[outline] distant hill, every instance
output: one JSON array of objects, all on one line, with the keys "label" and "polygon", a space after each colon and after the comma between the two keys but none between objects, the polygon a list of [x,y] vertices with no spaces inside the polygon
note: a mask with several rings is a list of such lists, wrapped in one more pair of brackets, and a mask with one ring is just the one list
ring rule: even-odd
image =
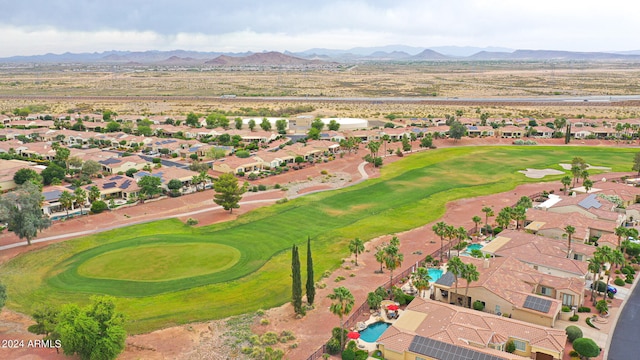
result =
[{"label": "distant hill", "polygon": [[430,49],[425,49],[425,50],[418,54],[411,57],[410,58],[410,59],[415,60],[447,60],[451,59],[451,58],[442,54],[437,52]]},{"label": "distant hill", "polygon": [[570,61],[591,61],[614,60],[619,60],[640,61],[640,55],[630,55],[599,52],[579,52],[548,50],[517,50],[511,53],[499,52],[494,52],[482,51],[467,58],[471,60],[547,60]]},{"label": "distant hill", "polygon": [[300,52],[283,52],[267,51],[258,53],[248,52],[239,53],[225,52],[205,52],[182,50],[160,51],[155,50],[134,52],[113,50],[99,53],[77,53],[49,54],[0,58],[0,63],[68,63],[89,64],[89,63],[182,66],[216,65],[221,66],[256,65],[289,65],[322,64],[328,62],[340,62],[344,63],[374,61],[456,61],[460,60],[471,61],[544,61],[548,60],[563,61],[640,61],[640,51],[580,52],[553,50],[512,50],[503,48],[489,47],[484,48],[447,46],[421,48],[402,45],[391,45],[378,47],[361,47],[345,50],[316,48]]},{"label": "distant hill", "polygon": [[204,63],[208,65],[229,66],[256,65],[296,65],[319,64],[325,62],[320,60],[312,60],[304,59],[288,55],[278,52],[267,52],[263,53],[257,53],[241,57],[233,57],[225,55],[221,55]]}]

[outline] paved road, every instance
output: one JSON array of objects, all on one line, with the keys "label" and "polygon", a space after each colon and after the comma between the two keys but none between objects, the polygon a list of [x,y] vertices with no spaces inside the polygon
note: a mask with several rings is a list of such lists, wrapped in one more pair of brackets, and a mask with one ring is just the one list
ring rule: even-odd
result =
[{"label": "paved road", "polygon": [[612,335],[610,343],[605,352],[605,359],[612,360],[621,360],[640,359],[640,342],[637,335],[640,334],[640,291],[635,283],[631,295],[627,298],[623,308],[618,317],[617,323]]}]

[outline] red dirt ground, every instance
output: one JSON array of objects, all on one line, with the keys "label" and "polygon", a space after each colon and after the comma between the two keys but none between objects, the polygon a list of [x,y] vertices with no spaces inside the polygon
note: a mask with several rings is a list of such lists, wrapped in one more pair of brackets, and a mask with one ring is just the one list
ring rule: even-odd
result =
[{"label": "red dirt ground", "polygon": [[[288,351],[285,357],[289,359],[305,359],[327,340],[332,328],[339,325],[337,317],[328,312],[330,302],[327,296],[335,286],[347,286],[355,296],[357,307],[365,300],[367,293],[389,279],[388,270],[383,274],[374,273],[380,268],[371,251],[377,245],[390,239],[390,235],[372,240],[366,244],[367,251],[358,258],[359,266],[355,268],[351,259],[347,259],[344,266],[322,281],[328,286],[324,289],[319,289],[316,298],[316,309],[311,311],[303,319],[295,319],[290,304],[268,310],[266,316],[271,320],[268,326],[255,325],[255,332],[291,330],[295,334],[298,347]],[[224,330],[221,320],[169,328],[142,335],[130,336],[127,340],[127,348],[120,358],[125,359],[228,358],[228,354],[218,352],[220,348],[212,345]],[[57,223],[42,233],[39,238],[72,233],[85,230],[95,230],[135,223],[214,207],[211,190],[199,193],[139,205],[129,208]],[[521,196],[556,188],[551,184],[524,184],[511,191],[495,195],[459,200],[448,204],[445,216],[439,220],[457,226],[473,227],[472,216],[477,215],[484,219],[484,214],[479,210],[486,205],[498,210],[505,206],[514,204]],[[324,164],[310,165],[301,170],[289,172],[281,176],[257,180],[255,184],[282,184],[303,181],[310,177],[318,177],[321,170],[349,173],[354,183],[361,178],[356,166],[361,162],[362,150],[360,155],[355,154]],[[432,223],[422,227],[396,235],[401,239],[401,250],[405,255],[403,270],[425,255],[418,255],[413,252],[431,253],[439,247],[439,239],[431,230]],[[5,310],[0,315],[0,339],[34,339],[39,338],[25,331],[31,320],[26,316]],[[230,220],[241,214],[268,203],[244,205],[231,215],[222,210],[211,210],[198,214],[179,217],[183,221],[190,217],[198,219],[201,225]],[[57,355],[53,349],[24,349],[0,349],[0,358],[15,359],[63,359],[64,355]],[[435,140],[437,147],[511,144],[511,139],[464,139],[457,142],[450,140]],[[274,201],[284,195],[280,190],[258,193],[246,193],[244,200],[269,200]],[[29,247],[21,247],[4,251],[0,255],[0,263],[20,253],[42,247],[47,244],[36,244]],[[0,236],[0,245],[10,244],[19,240],[6,232]],[[366,166],[367,175],[374,177],[378,175],[377,169]],[[317,185],[313,188],[300,189],[301,193],[328,187]],[[385,157],[385,163],[396,161],[396,156]],[[337,276],[343,276],[346,280],[335,282]],[[606,145],[588,142],[583,145]],[[549,144],[557,144],[556,139],[551,139]],[[412,147],[418,150],[417,141]]]}]

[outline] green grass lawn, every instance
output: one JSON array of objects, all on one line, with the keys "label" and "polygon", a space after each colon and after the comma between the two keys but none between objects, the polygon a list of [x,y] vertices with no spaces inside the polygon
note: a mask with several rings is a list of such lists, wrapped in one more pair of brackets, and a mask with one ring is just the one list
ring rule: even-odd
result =
[{"label": "green grass lawn", "polygon": [[[316,274],[339,267],[342,258],[348,255],[347,242],[354,237],[369,239],[381,235],[403,231],[426,224],[442,216],[447,201],[510,190],[520,183],[541,181],[527,178],[516,171],[528,168],[551,168],[562,170],[558,164],[579,155],[592,165],[611,167],[613,171],[630,171],[635,149],[506,146],[502,147],[472,147],[439,149],[413,155],[383,167],[381,176],[346,189],[309,195],[286,203],[254,210],[234,221],[193,229],[174,219],[133,226],[51,245],[46,248],[25,254],[0,266],[0,280],[7,285],[9,294],[8,307],[28,314],[41,303],[87,302],[89,294],[108,294],[116,296],[119,309],[127,315],[129,332],[137,333],[188,322],[225,317],[282,304],[290,299],[290,246],[295,243],[303,247],[308,235],[312,238]],[[561,175],[544,178],[551,182],[549,190],[559,190]]]},{"label": "green grass lawn", "polygon": [[[159,281],[181,279],[213,273],[229,269],[238,262],[241,252],[237,249],[221,244],[195,243],[183,242],[181,237],[175,239],[180,243],[168,244],[155,244],[163,237],[151,237],[154,243],[146,245],[138,245],[133,248],[126,241],[118,242],[124,247],[115,251],[104,252],[81,263],[77,268],[77,274],[85,278],[144,281]],[[139,260],[153,259],[153,262]],[[95,250],[103,250],[99,247]]]}]

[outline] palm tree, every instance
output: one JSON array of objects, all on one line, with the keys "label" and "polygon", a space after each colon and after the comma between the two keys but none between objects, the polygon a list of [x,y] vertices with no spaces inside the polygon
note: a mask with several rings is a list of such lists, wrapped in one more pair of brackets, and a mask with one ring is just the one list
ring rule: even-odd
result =
[{"label": "palm tree", "polygon": [[461,226],[455,230],[457,239],[458,241],[457,245],[458,255],[459,256],[460,249],[460,245],[466,238],[467,240],[467,232],[465,228]]},{"label": "palm tree", "polygon": [[62,207],[62,208],[66,210],[66,216],[68,219],[69,215],[69,209],[71,209],[73,205],[74,200],[74,196],[68,191],[66,190],[61,193],[61,194],[59,198],[59,202]]},{"label": "palm tree", "polygon": [[628,231],[627,228],[622,226],[620,226],[615,228],[614,232],[617,237],[617,246],[619,250],[621,247],[621,237],[625,236],[625,239],[628,235],[627,236]]},{"label": "palm tree", "polygon": [[609,255],[607,262],[609,262],[609,273],[607,279],[607,284],[609,284],[610,279],[612,271],[613,266],[623,265],[625,263],[625,259],[624,256],[620,250],[616,249],[615,250],[611,250],[608,255]]},{"label": "palm tree", "polygon": [[474,233],[478,234],[478,225],[481,221],[481,219],[478,215],[472,217],[472,221],[474,222],[475,226]]},{"label": "palm tree", "polygon": [[386,134],[382,136],[382,140],[384,145],[384,153],[386,157],[387,149],[387,144],[390,139],[389,135]]},{"label": "palm tree", "polygon": [[452,225],[447,225],[445,234],[448,239],[448,245],[449,243],[448,250],[448,258],[451,258],[451,247],[452,241],[457,235],[457,229]]},{"label": "palm tree", "polygon": [[90,203],[93,204],[96,200],[100,199],[101,195],[100,191],[98,187],[94,185],[89,189],[88,198]]},{"label": "palm tree", "polygon": [[594,253],[594,257],[588,259],[588,271],[592,272],[594,275],[594,279],[592,285],[591,294],[591,298],[595,304],[594,296],[594,293],[597,287],[597,284],[599,280],[599,275],[601,271],[602,267],[602,265],[600,260]]},{"label": "palm tree", "polygon": [[466,281],[465,298],[467,302],[466,307],[470,307],[470,300],[468,297],[468,292],[469,286],[471,282],[479,280],[479,272],[474,264],[465,264],[464,268],[463,266],[461,277],[465,279]]},{"label": "palm tree", "polygon": [[361,239],[358,238],[352,239],[349,244],[349,249],[351,253],[355,254],[355,266],[358,266],[358,254],[362,253],[365,250],[364,243]]},{"label": "palm tree", "polygon": [[393,270],[394,270],[401,266],[403,259],[403,254],[399,253],[399,248],[395,245],[390,245],[385,248],[385,265],[390,271],[390,287],[393,286]]},{"label": "palm tree", "polygon": [[383,267],[385,256],[385,250],[386,246],[384,244],[379,246],[376,249],[375,258],[378,263],[380,263],[380,273],[383,273]]},{"label": "palm tree", "polygon": [[484,214],[485,212],[485,228],[488,224],[488,218],[494,216],[493,208],[486,206],[481,209],[481,210]]},{"label": "palm tree", "polygon": [[466,265],[461,261],[459,257],[453,257],[448,261],[447,266],[447,272],[451,272],[454,277],[455,281],[455,292],[457,298],[458,292],[458,279],[463,273],[463,269]]},{"label": "palm tree", "polygon": [[564,193],[566,196],[567,192],[567,187],[571,184],[572,180],[571,177],[567,176],[564,176],[561,180],[561,182],[563,186],[564,190]]},{"label": "palm tree", "polygon": [[432,280],[428,273],[428,269],[420,267],[412,275],[412,282],[414,286],[418,289],[418,293],[420,297],[424,297],[423,294],[425,290],[429,289],[430,285],[429,281]]},{"label": "palm tree", "polygon": [[506,230],[511,221],[512,217],[512,208],[507,206],[501,210],[496,218],[496,222],[497,222],[499,226]]},{"label": "palm tree", "polygon": [[74,191],[74,199],[76,203],[80,206],[81,212],[81,216],[83,211],[83,207],[87,200],[87,194],[85,190],[80,187],[77,187]]},{"label": "palm tree", "polygon": [[579,178],[582,172],[582,171],[581,167],[577,165],[573,165],[571,168],[571,172],[573,176],[573,187],[575,187],[576,182]]},{"label": "palm tree", "polygon": [[572,236],[575,232],[576,228],[570,225],[567,225],[564,229],[564,230],[567,235],[568,240],[567,247],[568,245],[567,254],[567,258],[571,257],[570,256],[571,248],[571,242]]},{"label": "palm tree", "polygon": [[342,349],[344,346],[344,330],[343,317],[351,312],[355,302],[353,294],[346,288],[342,286],[337,288],[334,288],[333,293],[328,295],[328,298],[335,301],[330,305],[330,311],[335,315],[339,316],[340,320],[341,336],[341,340],[340,344]]},{"label": "palm tree", "polygon": [[432,229],[436,235],[440,236],[441,241],[440,256],[440,262],[443,262],[443,255],[444,241],[444,237],[446,233],[447,224],[443,222],[439,222],[434,225],[433,225]]},{"label": "palm tree", "polygon": [[[594,258],[597,258],[601,265],[601,269],[605,270],[605,264],[609,262],[609,270],[611,269],[612,255],[612,250],[611,248],[607,246],[602,246],[604,247],[598,247],[596,251],[594,253]],[[606,297],[607,293],[607,289],[605,288],[603,299]],[[608,279],[606,284],[608,285]]]},{"label": "palm tree", "polygon": [[583,185],[587,193],[593,188],[593,181],[589,179],[585,179],[583,182]]},{"label": "palm tree", "polygon": [[516,230],[520,230],[520,221],[522,221],[522,227],[524,227],[524,223],[526,220],[526,208],[522,206],[516,206],[516,207],[512,209],[511,215],[512,217],[516,222]]}]

